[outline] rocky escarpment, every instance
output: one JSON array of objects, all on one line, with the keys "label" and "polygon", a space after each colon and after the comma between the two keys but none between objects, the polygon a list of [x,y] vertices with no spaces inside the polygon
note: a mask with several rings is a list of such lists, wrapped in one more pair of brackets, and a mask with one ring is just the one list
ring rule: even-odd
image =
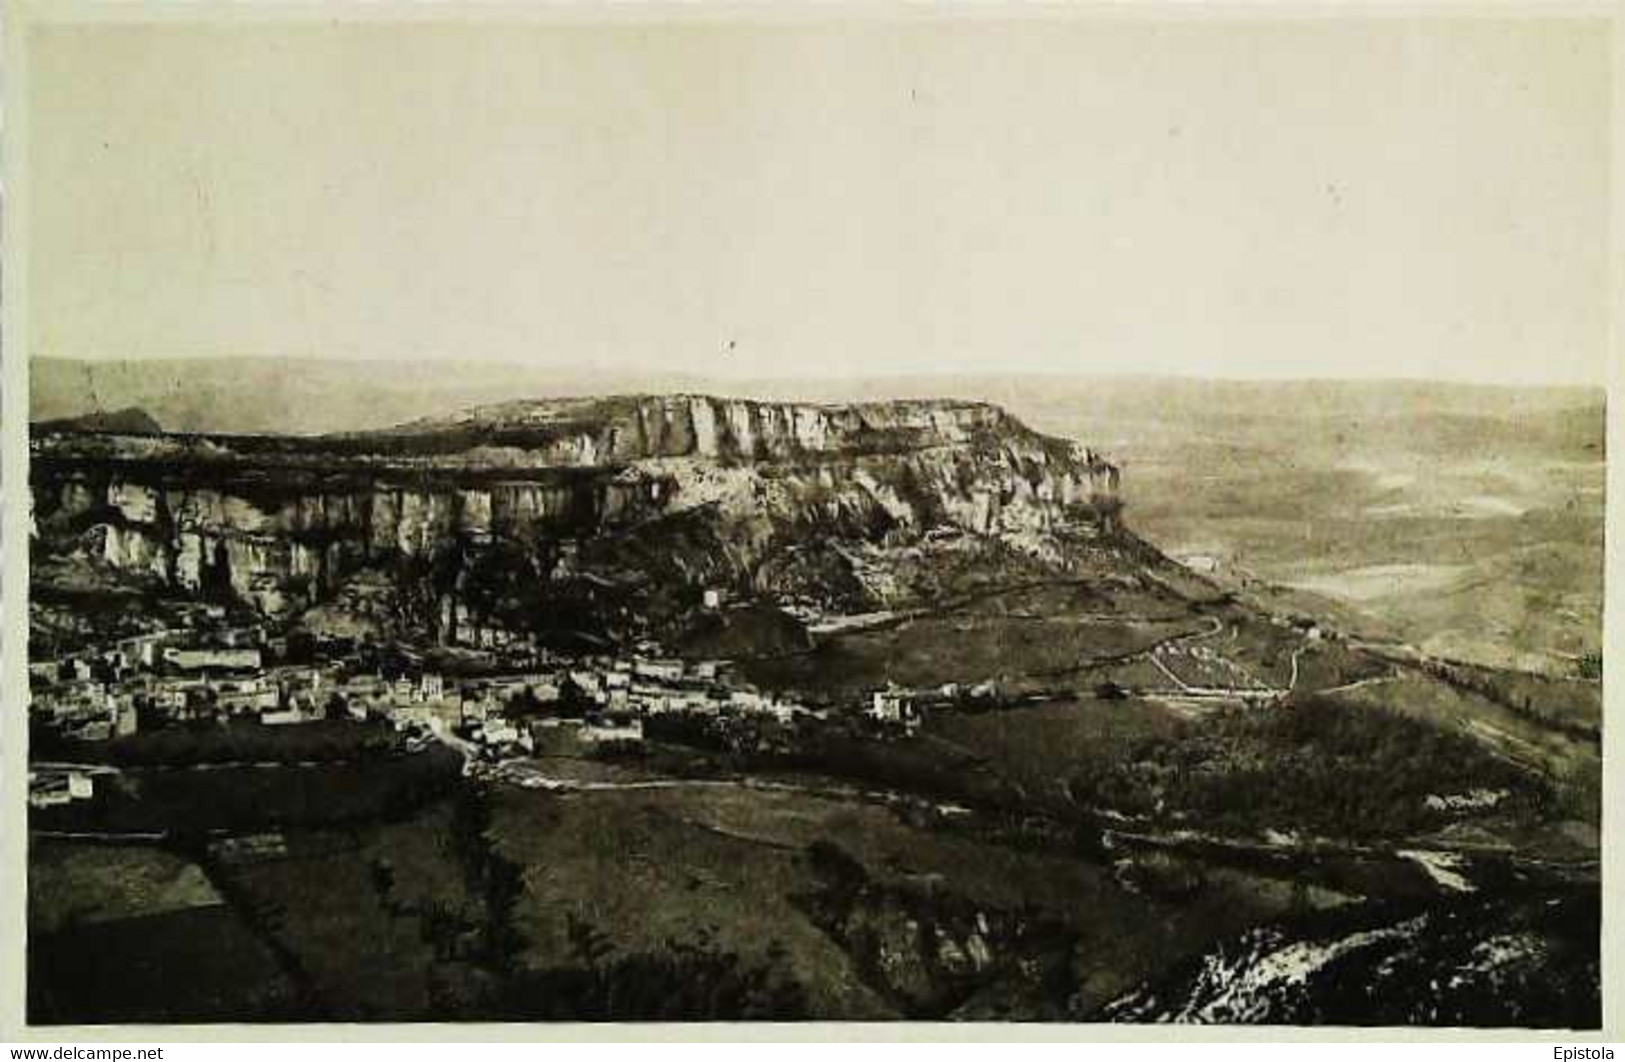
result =
[{"label": "rocky escarpment", "polygon": [[1053,551],[1055,534],[1111,531],[1119,505],[1117,469],[1080,445],[1036,434],[993,405],[956,402],[900,402],[829,406],[669,396],[504,404],[380,432],[325,437],[140,436],[37,429],[33,440],[32,485],[37,532],[49,542],[77,542],[113,565],[188,591],[227,593],[275,613],[323,600],[357,569],[385,564],[460,565],[491,551],[528,555],[534,574],[549,579],[568,567],[581,548],[600,559],[616,555],[604,545],[626,535],[651,557],[660,542],[707,553],[667,569],[757,589],[773,558],[817,538],[903,543],[942,529],[994,538],[1035,555]]}]

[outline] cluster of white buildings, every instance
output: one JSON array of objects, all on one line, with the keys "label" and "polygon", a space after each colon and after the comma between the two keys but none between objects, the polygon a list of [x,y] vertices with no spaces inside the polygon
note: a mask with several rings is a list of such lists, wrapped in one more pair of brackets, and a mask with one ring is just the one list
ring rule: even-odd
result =
[{"label": "cluster of white buildings", "polygon": [[91,771],[77,768],[42,768],[28,772],[29,801],[30,807],[45,808],[70,804],[76,801],[93,799],[94,793],[94,776]]},{"label": "cluster of white buildings", "polygon": [[716,661],[686,662],[676,659],[639,655],[628,660],[608,657],[582,660],[556,670],[480,679],[464,683],[460,693],[460,718],[467,723],[481,723],[504,712],[510,702],[528,697],[542,706],[558,702],[571,687],[589,702],[588,708],[602,714],[645,717],[670,713],[712,715],[730,712],[766,714],[787,722],[804,707],[726,681],[726,663]]},{"label": "cluster of white buildings", "polygon": [[570,680],[611,713],[644,716],[675,714],[714,716],[731,713],[768,716],[784,723],[807,711],[802,706],[727,680],[727,663],[709,660],[690,665],[680,660],[638,656],[627,662],[613,662],[603,666],[572,668],[568,673]]},{"label": "cluster of white buildings", "polygon": [[262,648],[250,643],[259,639],[258,628],[213,632],[214,646],[179,645],[185,632],[161,631],[121,640],[108,648],[30,664],[31,711],[58,726],[66,735],[84,740],[104,740],[136,732],[139,708],[147,708],[170,721],[267,715],[270,721],[289,721],[290,711],[302,718],[320,715],[325,694],[323,672],[313,667],[265,668]]},{"label": "cluster of white buildings", "polygon": [[[428,668],[401,675],[353,674],[339,661],[316,666],[268,666],[268,658],[280,658],[259,628],[226,629],[223,612],[198,630],[161,630],[121,639],[106,648],[30,665],[33,712],[52,721],[65,735],[85,740],[107,740],[137,732],[139,709],[166,721],[256,719],[267,726],[293,725],[339,715],[359,721],[383,718],[400,731],[459,733],[486,747],[534,749],[537,740],[572,739],[590,747],[641,742],[646,719],[667,714],[709,718],[761,718],[789,724],[809,709],[736,681],[728,661],[687,661],[662,655],[656,645],[644,644],[630,655],[559,659],[543,654],[530,662],[534,671],[451,680]],[[468,629],[480,645],[514,644],[519,636],[494,627]]]},{"label": "cluster of white buildings", "polygon": [[[606,657],[583,659],[557,669],[465,680],[452,689],[436,675],[396,680],[383,703],[372,709],[389,717],[398,729],[425,728],[443,733],[454,729],[479,746],[498,751],[535,752],[542,744],[597,747],[641,743],[646,719],[669,713],[711,718],[734,715],[764,717],[787,723],[808,711],[800,705],[727,681],[726,664],[713,661],[694,663],[642,653],[629,659]],[[362,716],[367,701],[354,699],[353,687],[345,687],[352,713]]]},{"label": "cluster of white buildings", "polygon": [[104,647],[67,653],[56,659],[29,662],[31,709],[81,737],[93,740],[134,732],[137,704],[147,704],[183,719],[191,709],[233,713],[276,707],[277,689],[267,690],[259,673],[263,667],[261,627],[253,626],[234,628],[223,626],[225,611],[218,606],[194,605],[187,619],[209,624],[209,646],[198,646],[194,629],[165,627],[115,640]]}]

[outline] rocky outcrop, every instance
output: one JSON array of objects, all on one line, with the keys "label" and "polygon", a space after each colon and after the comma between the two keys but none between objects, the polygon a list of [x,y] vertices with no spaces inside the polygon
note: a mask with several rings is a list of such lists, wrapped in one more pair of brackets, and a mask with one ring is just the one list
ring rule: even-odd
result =
[{"label": "rocky outcrop", "polygon": [[907,401],[834,405],[765,402],[694,395],[626,397],[543,402],[525,401],[475,408],[451,418],[415,422],[398,428],[345,437],[352,446],[386,446],[412,439],[429,451],[435,442],[450,443],[453,456],[483,444],[483,459],[500,462],[506,450],[524,454],[524,461],[558,467],[594,467],[660,457],[693,457],[718,460],[782,460],[816,455],[952,445],[993,430],[1026,431],[1000,408],[983,402]]},{"label": "rocky outcrop", "polygon": [[328,437],[118,436],[63,431],[35,432],[32,483],[37,527],[46,538],[93,534],[101,559],[189,591],[225,590],[272,613],[322,598],[356,568],[386,560],[434,561],[501,543],[534,549],[661,526],[662,520],[704,521],[743,584],[764,555],[798,537],[824,535],[893,540],[917,537],[939,528],[1004,538],[1023,549],[1043,550],[1048,536],[1061,529],[1110,530],[1118,508],[1118,470],[1084,447],[1034,433],[993,405],[957,402],[907,402],[821,406],[673,396],[507,404],[382,432]]}]

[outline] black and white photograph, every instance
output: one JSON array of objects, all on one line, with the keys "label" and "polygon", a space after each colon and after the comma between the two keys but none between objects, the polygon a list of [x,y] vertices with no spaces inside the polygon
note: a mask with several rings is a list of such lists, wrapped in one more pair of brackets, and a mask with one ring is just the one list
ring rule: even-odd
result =
[{"label": "black and white photograph", "polygon": [[1255,10],[1220,18],[1164,5],[388,7],[197,5],[31,7],[8,92],[8,280],[8,381],[26,415],[26,482],[6,481],[27,575],[4,586],[18,617],[7,766],[27,772],[5,821],[26,848],[22,1019],[29,1028],[181,1026],[629,1023],[953,1023],[1585,1031],[1603,1027],[1603,734],[1606,378],[1610,372],[1613,36],[1606,16]]}]

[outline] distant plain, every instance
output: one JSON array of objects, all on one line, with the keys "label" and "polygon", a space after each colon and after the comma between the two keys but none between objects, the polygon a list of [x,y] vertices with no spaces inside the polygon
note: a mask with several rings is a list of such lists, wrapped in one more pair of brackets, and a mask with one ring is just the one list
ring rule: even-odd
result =
[{"label": "distant plain", "polygon": [[1605,512],[1605,395],[1601,389],[1499,387],[1423,381],[1234,381],[1163,378],[1061,378],[938,382],[939,391],[998,401],[1038,430],[1074,438],[1102,451],[1122,468],[1128,523],[1164,552],[1230,585],[1268,590],[1277,605],[1332,619],[1356,634],[1402,640],[1433,656],[1570,676],[1583,656],[1601,651]]}]

